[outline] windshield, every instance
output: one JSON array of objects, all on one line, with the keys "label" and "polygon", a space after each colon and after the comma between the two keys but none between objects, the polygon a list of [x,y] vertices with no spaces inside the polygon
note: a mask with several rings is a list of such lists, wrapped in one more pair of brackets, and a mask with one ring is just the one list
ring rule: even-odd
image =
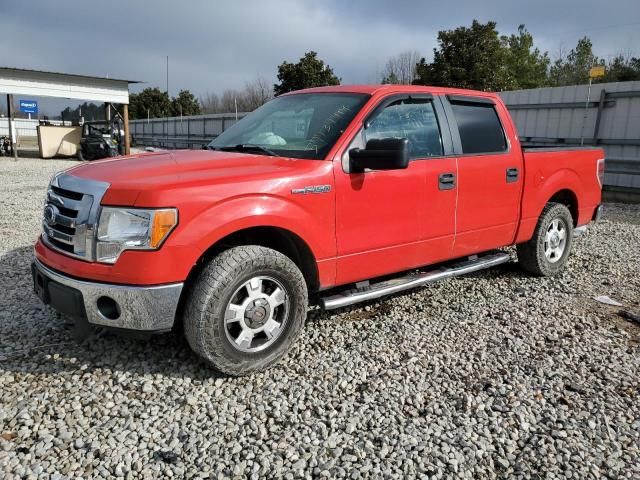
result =
[{"label": "windshield", "polygon": [[311,159],[323,159],[352,120],[368,99],[370,95],[345,93],[310,93],[288,95],[276,98],[249,114],[220,135],[208,145],[210,149],[248,151],[253,153],[272,154],[289,157]]}]

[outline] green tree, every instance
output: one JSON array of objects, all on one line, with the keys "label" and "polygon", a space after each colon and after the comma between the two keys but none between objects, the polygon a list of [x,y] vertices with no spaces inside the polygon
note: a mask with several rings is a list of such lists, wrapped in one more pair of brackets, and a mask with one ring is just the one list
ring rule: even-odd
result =
[{"label": "green tree", "polygon": [[105,120],[105,111],[104,104],[97,105],[93,103],[84,102],[74,109],[67,107],[61,112],[61,118],[67,121],[78,121],[82,117],[86,121],[100,121]]},{"label": "green tree", "polygon": [[278,72],[277,76],[279,83],[274,84],[273,90],[276,96],[292,91],[307,88],[340,84],[340,79],[334,73],[332,68],[321,60],[317,58],[317,52],[311,51],[306,53],[297,63],[290,63],[285,61],[278,66]]},{"label": "green tree", "polygon": [[587,83],[589,79],[589,71],[593,66],[604,64],[592,51],[592,42],[588,37],[584,37],[578,41],[575,48],[570,51],[566,56],[562,55],[555,61],[550,70],[550,85],[557,86],[574,85]]},{"label": "green tree", "polygon": [[131,119],[147,118],[148,115],[153,118],[165,117],[171,113],[171,103],[168,94],[156,87],[152,88],[144,88],[140,93],[130,95],[130,100],[129,115]]},{"label": "green tree", "polygon": [[503,46],[496,30],[496,23],[490,21],[483,25],[475,19],[470,27],[459,27],[454,30],[442,31],[438,33],[438,48],[434,49],[434,61],[429,65],[424,58],[416,66],[417,80],[413,83],[426,84],[491,91],[499,91],[507,89],[513,86],[510,75],[506,67],[506,50]]},{"label": "green tree", "polygon": [[534,47],[533,37],[526,29],[524,25],[518,26],[518,34],[513,34],[509,36],[501,36],[502,45],[505,50],[504,60],[506,69],[510,77],[510,84],[512,88],[519,89],[525,89],[542,87],[548,85],[548,72],[550,61],[547,52],[541,53],[539,49]]},{"label": "green tree", "polygon": [[597,80],[600,82],[610,82],[633,81],[640,80],[640,58],[633,57],[627,59],[622,54],[613,58],[607,65],[605,71],[605,76]]},{"label": "green tree", "polygon": [[412,83],[418,85],[436,85],[433,73],[432,72],[432,65],[423,57],[416,65],[416,77]]},{"label": "green tree", "polygon": [[381,83],[384,84],[399,84],[401,83],[397,76],[394,72],[390,72],[390,73],[383,77]]},{"label": "green tree", "polygon": [[177,97],[174,97],[171,101],[171,116],[178,116],[199,115],[201,112],[201,108],[200,104],[194,95],[188,90],[180,90]]}]

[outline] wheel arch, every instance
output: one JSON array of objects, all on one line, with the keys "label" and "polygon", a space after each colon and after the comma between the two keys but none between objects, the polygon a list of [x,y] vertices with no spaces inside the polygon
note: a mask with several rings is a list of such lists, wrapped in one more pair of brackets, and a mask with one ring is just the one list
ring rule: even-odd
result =
[{"label": "wheel arch", "polygon": [[204,251],[192,267],[185,281],[181,296],[175,316],[174,329],[182,329],[182,318],[186,301],[193,284],[204,267],[210,260],[220,253],[233,247],[245,245],[256,245],[270,248],[279,252],[291,259],[300,270],[307,284],[310,297],[319,290],[320,286],[319,274],[316,259],[310,247],[299,235],[285,228],[272,226],[254,226],[235,231],[217,240]]},{"label": "wheel arch", "polygon": [[573,218],[573,227],[579,226],[580,206],[580,194],[583,184],[575,172],[567,169],[561,169],[548,178],[534,188],[532,186],[526,187],[522,197],[521,218],[515,240],[515,244],[526,242],[532,237],[536,225],[546,205],[552,201],[567,206]]},{"label": "wheel arch", "polygon": [[[202,269],[210,260],[220,253],[233,247],[245,245],[255,245],[270,248],[279,252],[291,259],[301,271],[305,279],[309,293],[317,292],[320,285],[318,268],[315,256],[310,246],[297,234],[285,228],[274,226],[253,226],[234,231],[218,239],[203,252],[192,267],[186,279],[182,297],[186,296],[190,290],[190,286],[195,280]],[[179,303],[183,304],[183,297]]]},{"label": "wheel arch", "polygon": [[568,188],[563,188],[555,193],[549,198],[545,204],[552,203],[557,203],[565,205],[569,210],[572,216],[573,222],[573,228],[577,227],[578,223],[579,209],[579,201],[577,196],[574,191]]},{"label": "wheel arch", "polygon": [[213,243],[201,256],[194,268],[199,264],[207,261],[223,251],[236,246],[247,245],[256,245],[270,248],[279,252],[291,259],[301,271],[310,291],[316,291],[319,286],[319,279],[316,259],[309,245],[297,234],[285,228],[273,226],[256,226],[242,229],[229,234]]},{"label": "wheel arch", "polygon": [[535,217],[536,223],[546,205],[550,202],[555,202],[560,203],[568,207],[574,219],[574,224],[576,224],[579,214],[579,207],[581,193],[584,189],[583,182],[577,173],[570,169],[562,168],[543,180],[535,189],[531,188],[525,189],[525,193],[523,199],[523,214],[524,218],[531,218]]}]

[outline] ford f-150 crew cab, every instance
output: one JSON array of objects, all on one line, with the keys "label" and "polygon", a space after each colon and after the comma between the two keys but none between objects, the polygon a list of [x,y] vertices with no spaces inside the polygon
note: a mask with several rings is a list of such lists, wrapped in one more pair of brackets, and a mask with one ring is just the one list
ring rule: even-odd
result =
[{"label": "ford f-150 crew cab", "polygon": [[270,101],[216,137],[205,150],[153,152],[82,164],[54,176],[49,186],[44,210],[43,231],[35,246],[34,288],[42,300],[75,320],[113,328],[158,332],[180,327],[194,351],[219,370],[237,375],[265,368],[282,357],[301,333],[310,301],[330,310],[506,262],[511,257],[499,248],[516,244],[519,264],[534,275],[554,275],[565,266],[575,232],[599,216],[605,153],[599,148],[523,149],[508,111],[499,96],[491,93],[430,87],[388,85],[323,87],[289,93]]}]

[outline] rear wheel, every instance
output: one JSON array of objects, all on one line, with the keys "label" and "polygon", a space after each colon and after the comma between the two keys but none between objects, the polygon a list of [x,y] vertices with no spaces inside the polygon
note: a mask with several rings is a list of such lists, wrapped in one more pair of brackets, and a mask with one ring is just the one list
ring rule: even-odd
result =
[{"label": "rear wheel", "polygon": [[203,270],[198,277],[186,303],[184,319],[185,335],[192,349],[215,368],[230,375],[242,375],[266,368],[278,361],[287,353],[300,333],[306,317],[307,307],[307,287],[302,273],[289,258],[274,250],[258,246],[243,246],[230,249],[215,257]]},{"label": "rear wheel", "polygon": [[518,260],[523,269],[540,276],[549,276],[557,274],[564,269],[571,249],[573,236],[573,219],[569,210],[565,205],[551,202],[547,204],[543,210],[531,240],[523,244],[517,245]]}]

